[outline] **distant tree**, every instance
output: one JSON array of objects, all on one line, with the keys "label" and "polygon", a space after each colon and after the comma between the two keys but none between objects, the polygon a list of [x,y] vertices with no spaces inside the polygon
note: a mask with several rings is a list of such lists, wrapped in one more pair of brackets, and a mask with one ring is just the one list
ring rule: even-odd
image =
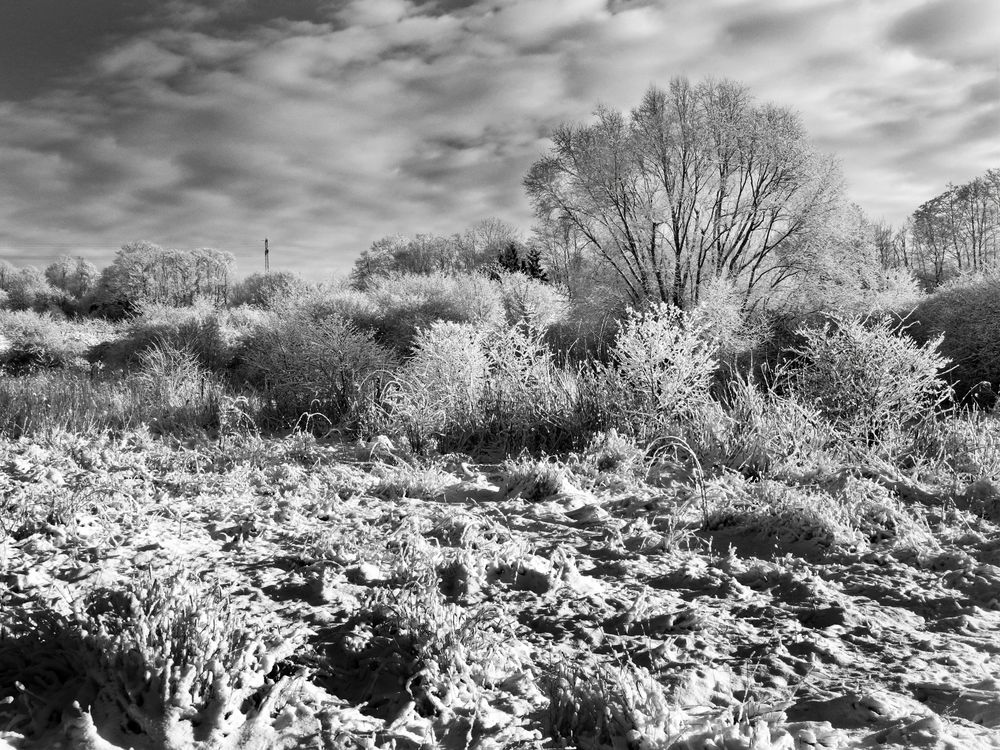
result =
[{"label": "distant tree", "polygon": [[536,246],[530,246],[524,251],[524,256],[520,264],[520,271],[529,277],[544,283],[549,281],[548,276],[542,264],[541,250]]},{"label": "distant tree", "polygon": [[510,239],[499,251],[489,269],[489,276],[495,280],[499,280],[504,274],[518,273],[544,283],[548,283],[548,277],[542,265],[541,252],[538,247],[526,247],[515,241]]},{"label": "distant tree", "polygon": [[945,191],[922,204],[913,214],[910,221],[912,251],[933,286],[937,286],[951,276],[967,272],[976,273],[996,268],[1000,259],[1000,170],[988,170],[984,176],[978,177],[963,185],[949,185]]},{"label": "distant tree", "polygon": [[252,274],[234,287],[230,296],[229,303],[234,306],[245,304],[267,309],[274,307],[276,303],[306,289],[309,285],[299,276],[290,272],[280,271],[265,273],[258,273]]},{"label": "distant tree", "polygon": [[18,269],[7,260],[0,260],[0,289],[6,290],[10,282],[18,273]]},{"label": "distant tree", "polygon": [[100,277],[100,273],[94,264],[80,257],[72,257],[65,255],[45,268],[45,277],[52,286],[65,292],[73,298],[79,300],[83,298],[94,288]]},{"label": "distant tree", "polygon": [[360,288],[366,287],[372,279],[398,274],[412,274],[427,275],[435,273],[452,273],[461,270],[461,244],[457,236],[447,237],[423,234],[418,234],[413,239],[396,236],[386,237],[376,241],[356,260],[351,276],[353,283]]},{"label": "distant tree", "polygon": [[205,299],[216,305],[225,304],[228,294],[230,277],[235,265],[235,258],[231,253],[208,248],[192,251],[166,250],[150,242],[134,242],[122,246],[111,264],[102,271],[94,301],[96,307],[115,307],[125,310],[147,303],[181,306],[192,305],[196,300]]},{"label": "distant tree", "polygon": [[413,274],[426,275],[440,273],[451,274],[476,271],[488,268],[495,260],[499,251],[509,242],[517,242],[518,231],[511,225],[494,217],[478,222],[462,233],[447,236],[419,234],[411,238],[395,235],[376,240],[355,262],[351,275],[352,284],[359,288],[366,288],[375,279],[401,274]]},{"label": "distant tree", "polygon": [[797,115],[785,108],[755,104],[744,86],[728,81],[709,81],[695,85],[679,77],[666,89],[650,88],[637,108],[628,115],[600,106],[591,125],[563,125],[552,134],[552,151],[532,166],[524,182],[540,222],[571,225],[619,279],[634,300],[654,299],[684,308],[696,303],[703,283],[723,276],[742,286],[745,295],[775,287],[802,268],[786,250],[822,225],[839,202],[842,185],[836,163],[814,152]]},{"label": "distant tree", "polygon": [[511,242],[520,243],[520,232],[514,225],[495,217],[489,217],[475,223],[461,235],[463,244],[464,270],[475,270],[487,266],[496,256],[500,250]]},{"label": "distant tree", "polygon": [[27,310],[32,309],[40,312],[50,309],[61,309],[61,294],[49,284],[42,271],[33,266],[27,266],[18,270],[5,281],[5,290],[7,294],[7,306],[14,310]]},{"label": "distant tree", "polygon": [[399,235],[392,235],[375,240],[369,248],[361,253],[360,257],[355,261],[351,274],[351,280],[356,286],[363,287],[373,278],[390,276],[395,270],[397,256],[403,255],[408,239]]},{"label": "distant tree", "polygon": [[496,262],[498,271],[507,272],[520,272],[522,265],[519,248],[517,243],[513,241],[508,241],[500,250],[497,256]]}]

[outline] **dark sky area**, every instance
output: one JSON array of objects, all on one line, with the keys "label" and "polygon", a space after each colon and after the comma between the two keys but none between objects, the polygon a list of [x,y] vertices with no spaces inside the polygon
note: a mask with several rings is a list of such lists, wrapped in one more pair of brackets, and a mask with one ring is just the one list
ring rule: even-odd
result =
[{"label": "dark sky area", "polygon": [[585,120],[599,102],[628,110],[651,83],[666,85],[673,75],[731,77],[748,85],[757,98],[797,109],[817,147],[840,156],[851,197],[872,216],[899,223],[924,199],[1000,164],[1000,2],[993,0],[294,0],[1,0],[0,5],[0,258],[42,266],[64,252],[106,263],[120,244],[140,238],[177,248],[214,247],[234,251],[245,274],[261,264],[263,237],[272,239],[272,265],[311,274],[343,272],[372,241],[386,234],[451,233],[489,215],[529,228],[533,219],[520,182],[528,166],[547,149],[547,134],[558,122]]}]

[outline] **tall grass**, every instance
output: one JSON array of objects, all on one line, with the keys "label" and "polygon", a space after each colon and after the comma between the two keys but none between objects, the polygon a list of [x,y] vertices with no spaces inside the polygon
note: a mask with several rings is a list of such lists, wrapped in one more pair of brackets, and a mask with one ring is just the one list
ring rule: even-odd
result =
[{"label": "tall grass", "polygon": [[166,431],[217,426],[223,398],[223,388],[216,379],[199,367],[191,353],[169,347],[155,347],[144,355],[141,366],[129,375],[97,376],[79,371],[57,370],[16,377],[0,377],[0,433],[15,437],[63,432],[88,433],[125,430],[147,425]]}]

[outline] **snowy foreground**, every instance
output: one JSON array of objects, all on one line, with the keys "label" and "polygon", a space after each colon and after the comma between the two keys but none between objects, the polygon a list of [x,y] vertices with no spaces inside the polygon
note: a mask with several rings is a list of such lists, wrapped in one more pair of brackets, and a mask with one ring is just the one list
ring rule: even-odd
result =
[{"label": "snowy foreground", "polygon": [[70,436],[0,444],[0,748],[431,748],[830,748],[1000,748],[1000,489],[984,479],[969,486],[931,487],[874,467],[842,467],[782,481],[748,479],[734,472],[705,478],[668,462],[649,468],[627,453],[597,450],[558,465],[525,460],[474,466],[461,456],[417,464],[378,442],[364,446],[319,442],[307,436],[166,444],[140,433],[118,439]]}]

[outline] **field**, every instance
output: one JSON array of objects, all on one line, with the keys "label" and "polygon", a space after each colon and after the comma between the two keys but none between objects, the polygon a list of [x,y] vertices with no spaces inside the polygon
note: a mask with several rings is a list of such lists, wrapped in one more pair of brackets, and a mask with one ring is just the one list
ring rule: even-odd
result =
[{"label": "field", "polygon": [[[987,479],[964,486],[928,486],[883,468],[841,467],[783,480],[751,481],[735,470],[704,475],[673,451],[652,460],[612,434],[560,462],[525,458],[484,465],[456,455],[418,461],[381,439],[362,444],[307,435],[155,438],[141,428],[115,437],[73,434],[2,442],[3,481],[3,638],[0,642],[0,726],[9,747],[385,747],[512,748],[545,747],[686,748],[999,747],[1000,493]],[[965,426],[995,442],[1000,434],[994,419]]]},{"label": "field", "polygon": [[[1000,748],[1000,418],[952,390],[940,335],[916,339],[892,317],[826,317],[790,331],[791,340],[769,354],[736,308],[654,306],[624,314],[604,349],[568,356],[559,337],[528,322],[439,320],[426,326],[390,307],[388,323],[365,326],[337,312],[356,297],[317,292],[284,301],[285,309],[152,306],[123,323],[4,312],[0,414],[0,748],[564,748],[656,749]],[[415,279],[413,288],[488,282]],[[765,369],[740,356],[748,348],[768,358]]]}]

